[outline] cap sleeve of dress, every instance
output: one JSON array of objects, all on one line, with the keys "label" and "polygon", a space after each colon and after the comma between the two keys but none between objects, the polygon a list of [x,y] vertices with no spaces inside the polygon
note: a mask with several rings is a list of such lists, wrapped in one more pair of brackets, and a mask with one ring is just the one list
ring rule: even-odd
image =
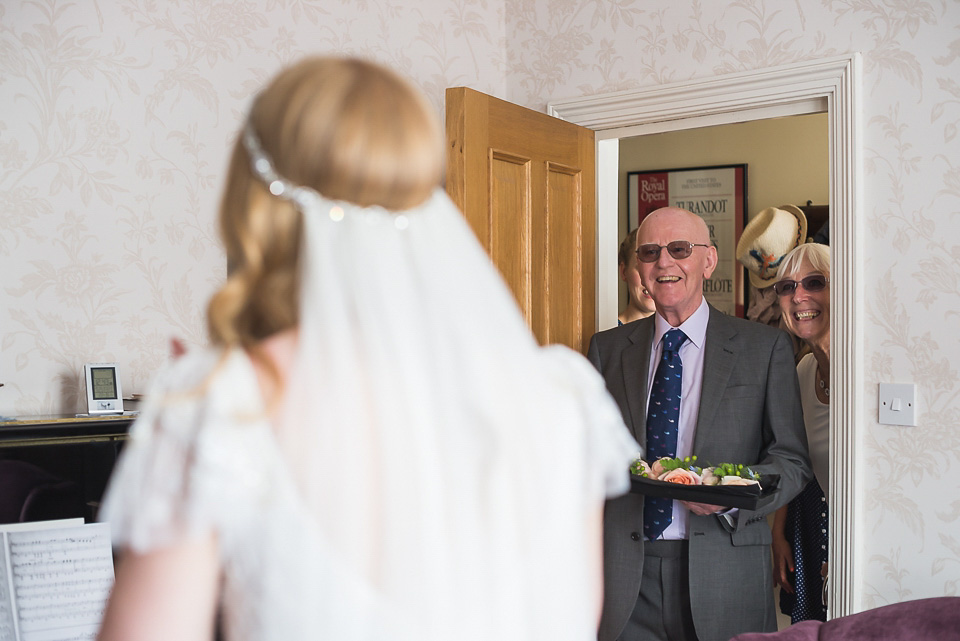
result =
[{"label": "cap sleeve of dress", "polygon": [[216,529],[218,519],[229,502],[229,488],[222,487],[225,467],[239,464],[230,459],[230,436],[241,428],[244,421],[262,414],[255,377],[244,354],[238,351],[201,350],[181,357],[160,372],[150,387],[143,409],[133,425],[108,485],[99,519],[109,523],[114,544],[143,552],[207,534]]},{"label": "cap sleeve of dress", "polygon": [[571,382],[571,392],[579,401],[579,410],[584,418],[585,429],[583,451],[587,459],[588,469],[597,470],[599,474],[594,476],[601,483],[595,490],[609,498],[626,493],[630,487],[629,465],[640,455],[640,447],[630,433],[624,422],[617,404],[609,393],[601,376],[584,356],[566,347],[556,345],[544,348],[545,356],[555,362],[558,374],[562,373]]}]

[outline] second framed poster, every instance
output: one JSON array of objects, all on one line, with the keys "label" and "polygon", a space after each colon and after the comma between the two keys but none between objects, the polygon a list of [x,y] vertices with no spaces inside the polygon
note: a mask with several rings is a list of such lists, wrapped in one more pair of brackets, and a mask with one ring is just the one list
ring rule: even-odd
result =
[{"label": "second framed poster", "polygon": [[635,172],[628,172],[628,230],[638,226],[645,216],[655,209],[668,206],[682,208],[701,216],[707,223],[712,243],[717,247],[719,263],[711,278],[703,283],[703,292],[708,302],[721,311],[740,317],[745,317],[745,297],[744,268],[735,260],[736,246],[747,220],[747,164],[730,165]]}]

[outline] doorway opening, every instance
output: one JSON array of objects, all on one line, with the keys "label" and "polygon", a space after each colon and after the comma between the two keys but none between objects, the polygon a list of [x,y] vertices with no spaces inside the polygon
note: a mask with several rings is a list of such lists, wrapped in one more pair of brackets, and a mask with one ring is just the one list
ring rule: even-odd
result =
[{"label": "doorway opening", "polygon": [[[830,235],[833,256],[831,291],[831,385],[845,402],[831,404],[830,477],[830,506],[828,612],[832,619],[862,610],[856,587],[861,583],[864,560],[859,551],[863,528],[856,467],[858,437],[856,426],[861,424],[863,367],[863,301],[860,198],[861,166],[860,54],[850,55],[649,88],[554,102],[548,106],[548,114],[595,130],[597,142],[597,256],[615,256],[619,240],[619,210],[620,140],[629,137],[802,114],[826,113],[829,127]],[[618,277],[615,261],[600,260],[597,266],[597,328],[614,327],[618,308]]]},{"label": "doorway opening", "polygon": [[[744,211],[719,216],[722,220],[713,238],[725,267],[722,275],[715,273],[714,278],[731,278],[732,289],[722,288],[707,299],[721,310],[743,316],[752,301],[758,306],[754,311],[771,307],[769,299],[756,300],[753,289],[736,259],[736,230],[763,209],[789,204],[807,209],[807,237],[814,237],[824,223],[829,201],[829,151],[827,114],[823,112],[632,137],[620,139],[620,226],[618,235],[622,239],[628,231],[637,225],[639,214],[657,205],[642,202],[636,189],[628,189],[628,182],[636,187],[637,180],[628,180],[628,173],[720,167],[744,164],[745,188],[743,193]],[[775,303],[765,316],[774,325],[779,316],[779,306]],[[627,298],[626,286],[621,278],[619,291],[620,309],[625,306]]]}]

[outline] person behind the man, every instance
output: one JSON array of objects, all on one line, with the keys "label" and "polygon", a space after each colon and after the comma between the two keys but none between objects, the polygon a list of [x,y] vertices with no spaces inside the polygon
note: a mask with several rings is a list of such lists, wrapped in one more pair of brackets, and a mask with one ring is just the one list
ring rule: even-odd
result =
[{"label": "person behind the man", "polygon": [[[776,631],[770,551],[771,532],[765,517],[796,495],[811,477],[791,340],[783,331],[723,314],[706,302],[701,287],[719,261],[704,220],[684,209],[663,208],[650,213],[640,225],[637,254],[642,281],[656,303],[657,314],[633,323],[597,333],[591,340],[588,357],[601,372],[626,421],[650,461],[663,456],[698,456],[698,463],[729,463],[749,465],[755,472],[780,474],[778,498],[759,511],[737,510],[630,494],[606,503],[604,539],[604,605],[599,634],[600,641],[651,639],[722,641],[745,631]],[[680,377],[664,378],[664,370],[680,371]],[[664,427],[678,420],[680,429]]]}]

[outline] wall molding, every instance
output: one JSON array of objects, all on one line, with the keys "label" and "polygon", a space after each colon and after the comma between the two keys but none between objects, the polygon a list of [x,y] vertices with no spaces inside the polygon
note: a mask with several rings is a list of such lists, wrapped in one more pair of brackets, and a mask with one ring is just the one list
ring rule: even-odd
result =
[{"label": "wall molding", "polygon": [[[597,256],[614,256],[619,243],[618,216],[619,138],[790,115],[827,112],[829,125],[830,189],[832,266],[831,279],[831,383],[833,398],[846,399],[843,404],[831,404],[830,510],[828,610],[832,618],[862,611],[863,557],[863,498],[861,474],[857,474],[860,439],[856,427],[867,424],[864,416],[863,337],[863,253],[861,245],[863,222],[861,208],[862,162],[861,58],[859,53],[734,74],[634,90],[550,102],[548,114],[597,131]],[[612,327],[617,313],[617,270],[597,261],[598,329]]]}]

